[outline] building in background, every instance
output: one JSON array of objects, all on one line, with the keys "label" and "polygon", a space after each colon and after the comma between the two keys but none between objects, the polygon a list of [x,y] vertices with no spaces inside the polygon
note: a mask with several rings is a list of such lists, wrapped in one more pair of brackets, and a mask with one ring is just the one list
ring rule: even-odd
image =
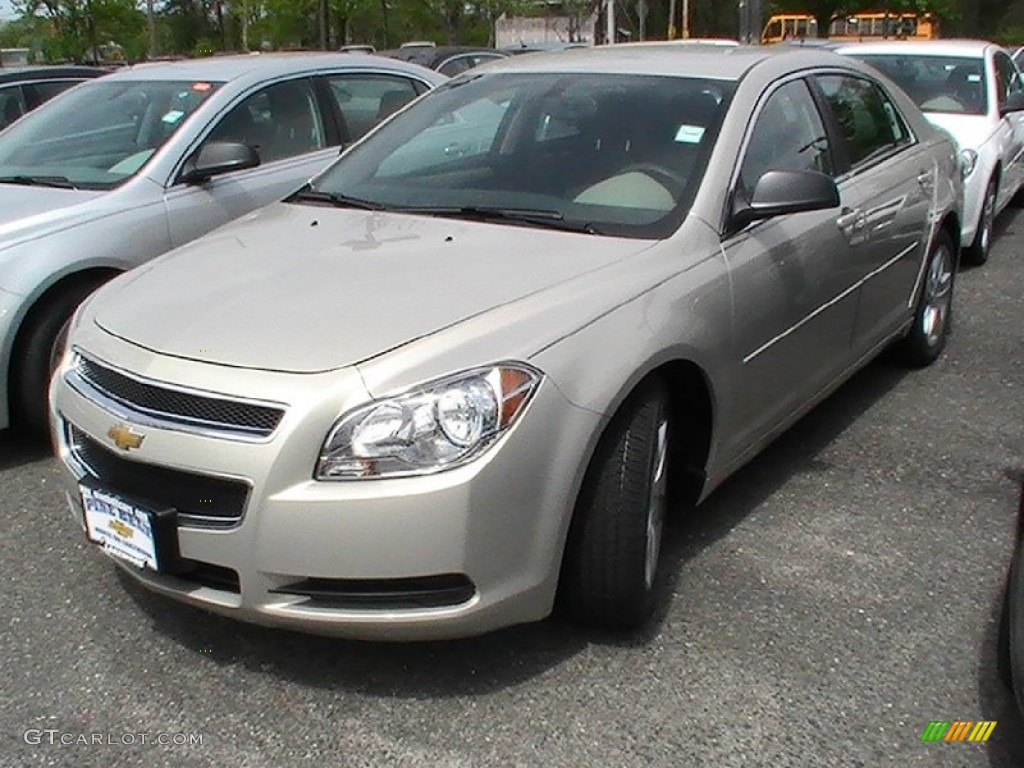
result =
[{"label": "building in background", "polygon": [[495,48],[534,47],[573,43],[594,44],[598,16],[591,3],[565,2],[558,0],[544,0],[535,3],[521,15],[511,16],[503,14],[495,21]]},{"label": "building in background", "polygon": [[0,67],[8,67],[27,66],[29,62],[30,49],[26,48],[5,48],[0,50]]}]

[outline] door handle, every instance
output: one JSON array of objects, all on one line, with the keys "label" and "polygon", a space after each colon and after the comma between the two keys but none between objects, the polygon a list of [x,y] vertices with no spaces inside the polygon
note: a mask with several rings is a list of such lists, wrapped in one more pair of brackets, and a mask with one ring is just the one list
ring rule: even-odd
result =
[{"label": "door handle", "polygon": [[840,216],[835,220],[838,227],[844,230],[855,229],[860,229],[865,225],[866,217],[862,211],[855,209],[844,209]]},{"label": "door handle", "polygon": [[921,186],[926,187],[931,187],[933,183],[933,174],[929,171],[920,173],[917,177],[917,181]]}]

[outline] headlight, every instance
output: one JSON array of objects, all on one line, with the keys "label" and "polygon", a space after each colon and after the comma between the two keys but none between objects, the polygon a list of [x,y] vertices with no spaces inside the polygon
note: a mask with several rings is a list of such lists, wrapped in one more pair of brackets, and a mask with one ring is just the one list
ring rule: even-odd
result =
[{"label": "headlight", "polygon": [[516,421],[543,377],[538,371],[522,363],[509,363],[467,371],[426,384],[410,392],[375,402],[344,415],[329,433],[321,451],[315,474],[317,480],[340,480],[404,476],[430,473],[462,465],[477,457]]},{"label": "headlight", "polygon": [[978,154],[975,150],[969,149],[964,149],[960,151],[961,171],[962,178],[965,179],[970,176],[977,164]]}]

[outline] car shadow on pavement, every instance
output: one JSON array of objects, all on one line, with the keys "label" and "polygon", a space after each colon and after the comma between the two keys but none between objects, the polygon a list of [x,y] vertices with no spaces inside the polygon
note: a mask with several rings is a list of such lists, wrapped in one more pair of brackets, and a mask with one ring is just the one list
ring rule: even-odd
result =
[{"label": "car shadow on pavement", "polygon": [[299,684],[403,697],[476,695],[518,684],[569,660],[590,645],[642,647],[659,635],[687,562],[723,536],[793,475],[820,470],[818,453],[905,376],[906,370],[879,361],[863,370],[788,431],[723,486],[701,507],[682,516],[666,530],[659,601],[660,611],[645,630],[626,634],[580,630],[557,617],[531,625],[510,628],[479,637],[452,641],[393,644],[334,639],[250,625],[201,611],[153,594],[119,571],[124,588],[151,620],[156,630],[199,654],[214,649],[206,658],[221,665],[243,665],[259,672],[275,674]]},{"label": "car shadow on pavement", "polygon": [[31,439],[11,429],[0,430],[0,471],[11,469],[27,464],[52,458],[53,454],[49,445],[43,441]]}]

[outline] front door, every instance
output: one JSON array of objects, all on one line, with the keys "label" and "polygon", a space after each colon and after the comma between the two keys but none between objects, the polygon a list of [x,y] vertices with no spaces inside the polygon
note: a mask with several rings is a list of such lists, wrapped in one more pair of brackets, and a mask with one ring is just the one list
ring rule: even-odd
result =
[{"label": "front door", "polygon": [[172,243],[177,247],[251,211],[281,199],[296,190],[307,180],[325,168],[337,155],[337,147],[328,146],[324,124],[311,81],[305,78],[277,83],[260,89],[243,100],[219,120],[203,141],[238,141],[254,147],[262,160],[258,167],[221,175],[201,184],[174,183],[167,191],[165,197]]},{"label": "front door", "polygon": [[[853,288],[857,281],[850,244],[859,234],[853,227],[845,227],[840,210],[834,209],[781,216],[756,223],[728,236],[722,243],[733,284],[738,389],[736,403],[724,417],[733,424],[722,433],[736,435],[736,443],[725,448],[736,455],[828,384],[848,365],[857,296]],[[796,78],[779,86],[763,101],[747,145],[733,195],[749,197],[759,177],[768,170],[815,170],[833,175],[835,161],[825,125],[806,81]]]}]

